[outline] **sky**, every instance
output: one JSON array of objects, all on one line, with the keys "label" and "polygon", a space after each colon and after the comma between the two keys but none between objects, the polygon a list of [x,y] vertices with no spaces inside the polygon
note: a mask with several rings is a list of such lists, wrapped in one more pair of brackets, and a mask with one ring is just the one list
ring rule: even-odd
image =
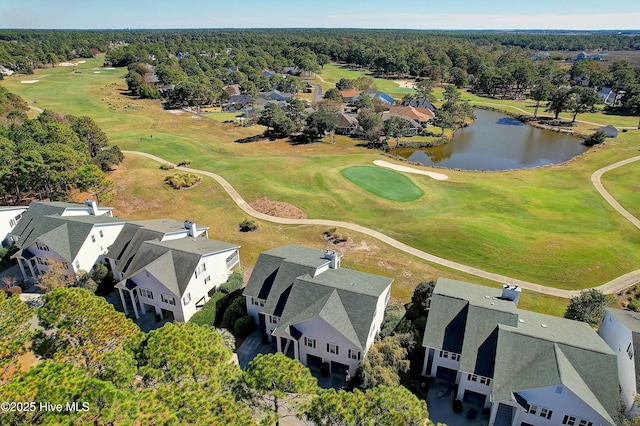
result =
[{"label": "sky", "polygon": [[182,28],[378,28],[401,29],[501,29],[634,30],[640,29],[640,0],[536,0],[532,1],[512,0],[321,0],[136,0],[0,0],[0,28],[41,29],[120,29],[129,28],[142,29],[159,28],[163,29]]}]

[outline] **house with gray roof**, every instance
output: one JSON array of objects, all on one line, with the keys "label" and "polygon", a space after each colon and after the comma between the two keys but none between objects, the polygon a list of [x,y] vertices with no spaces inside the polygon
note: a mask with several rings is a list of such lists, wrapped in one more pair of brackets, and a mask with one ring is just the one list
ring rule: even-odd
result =
[{"label": "house with gray roof", "polygon": [[423,343],[427,350],[422,374],[456,382],[457,386],[456,399],[480,404],[491,411],[489,425],[497,426],[516,425],[613,425],[619,397],[615,354],[588,324],[518,309],[517,304],[522,290],[516,286],[505,285],[502,291],[440,277],[436,284],[431,302]]},{"label": "house with gray roof", "polygon": [[604,307],[605,314],[597,332],[617,356],[618,378],[622,396],[622,400],[625,405],[627,416],[632,417],[640,416],[640,409],[637,399],[640,395],[640,363],[636,354],[640,352],[640,313]]},{"label": "house with gray roof", "polygon": [[341,255],[335,252],[292,245],[287,245],[261,253],[243,293],[246,298],[247,309],[269,340],[276,339],[277,350],[309,366],[318,366],[327,362],[335,373],[354,372],[372,344],[381,326],[385,307],[389,301],[392,279],[376,275],[340,268]]},{"label": "house with gray roof", "polygon": [[182,222],[170,219],[151,219],[153,220],[133,221],[125,224],[121,232],[109,249],[105,257],[109,262],[116,280],[122,280],[125,275],[130,271],[130,267],[143,242],[152,240],[165,241],[186,237],[197,238],[201,237],[208,238],[208,227],[197,225],[195,222],[189,221]]},{"label": "house with gray roof", "polygon": [[138,317],[149,312],[153,312],[162,318],[171,318],[176,321],[185,322],[203,306],[217,290],[220,284],[226,282],[234,267],[239,264],[239,246],[225,242],[189,236],[185,238],[178,238],[161,241],[157,239],[143,241],[131,261],[121,281],[116,285],[126,314],[132,314]]},{"label": "house with gray roof", "polygon": [[47,270],[49,261],[54,260],[64,262],[71,277],[81,270],[91,272],[95,264],[103,259],[109,248],[114,242],[126,223],[124,220],[112,217],[111,208],[98,207],[94,200],[84,204],[53,202],[33,202],[11,232],[11,237],[20,249],[12,256],[17,259],[25,281],[38,281],[38,277]]}]

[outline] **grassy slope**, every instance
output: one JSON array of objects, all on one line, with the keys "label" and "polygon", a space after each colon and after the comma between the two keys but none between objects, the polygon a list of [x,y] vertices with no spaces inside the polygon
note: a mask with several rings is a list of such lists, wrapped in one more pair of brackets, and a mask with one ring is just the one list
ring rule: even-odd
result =
[{"label": "grassy slope", "polygon": [[636,217],[640,217],[640,168],[639,163],[632,163],[608,172],[602,176],[602,180],[603,184],[613,197],[617,199],[623,207]]},{"label": "grassy slope", "polygon": [[[338,172],[347,166],[371,164],[380,154],[347,144],[291,146],[282,142],[238,145],[232,140],[258,133],[260,128],[241,128],[186,114],[178,116],[161,110],[156,102],[125,99],[118,91],[124,91],[123,70],[104,71],[94,75],[90,68],[101,64],[97,59],[79,67],[81,74],[71,74],[70,69],[47,69],[37,73],[49,75],[33,85],[19,84],[19,79],[34,79],[30,76],[7,79],[1,83],[30,102],[38,101],[37,106],[67,113],[91,115],[115,142],[125,149],[137,149],[154,153],[173,161],[191,158],[194,166],[223,174],[248,201],[262,196],[289,202],[306,211],[309,216],[343,219],[371,226],[414,246],[441,256],[489,270],[562,288],[579,288],[599,284],[640,265],[639,233],[615,215],[590,185],[589,176],[594,170],[637,153],[640,138],[636,132],[627,132],[607,146],[567,165],[514,172],[478,174],[449,171],[450,181],[438,182],[422,176],[411,179],[427,194],[419,200],[401,205],[380,199],[361,191],[354,192]],[[244,248],[243,256],[273,245],[263,232],[260,243]],[[637,199],[631,199],[622,205],[637,204]],[[400,298],[409,293],[400,290]],[[139,214],[150,214],[144,208]],[[235,224],[243,218],[232,218]],[[205,223],[218,223],[216,218]],[[604,176],[614,180],[614,174]]]},{"label": "grassy slope", "polygon": [[[339,81],[342,78],[351,79],[355,79],[361,76],[367,76],[371,77],[371,73],[352,69],[348,67],[336,64],[326,64],[320,75],[327,83],[317,80],[315,81],[322,85],[324,90],[335,87],[335,83]],[[414,90],[406,88],[402,88],[392,80],[380,78],[374,78],[374,82],[373,89],[387,93],[395,98],[400,99],[407,93],[413,93]]]}]

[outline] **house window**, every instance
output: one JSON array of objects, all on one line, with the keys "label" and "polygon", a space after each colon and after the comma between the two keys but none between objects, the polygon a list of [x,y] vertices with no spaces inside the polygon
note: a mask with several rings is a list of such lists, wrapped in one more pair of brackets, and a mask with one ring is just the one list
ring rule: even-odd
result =
[{"label": "house window", "polygon": [[533,414],[535,415],[539,411],[539,407],[535,406],[536,405],[532,405],[528,408],[530,409],[527,411],[529,414]]},{"label": "house window", "polygon": [[94,235],[91,235],[91,239],[94,244],[96,241],[96,239]]},{"label": "house window", "polygon": [[546,408],[540,408],[540,417],[547,418],[545,419],[550,419],[552,415],[552,410],[550,410]]},{"label": "house window", "polygon": [[206,284],[211,281],[211,278],[209,274],[206,278],[205,276],[204,283]]},{"label": "house window", "polygon": [[450,356],[451,359],[455,361],[459,361],[460,359],[460,354],[455,353],[451,353]]},{"label": "house window", "polygon": [[278,317],[272,316],[270,316],[270,323],[275,324],[279,323],[278,322]]},{"label": "house window", "polygon": [[40,250],[45,251],[49,251],[49,249],[47,245],[41,243],[38,241],[36,241],[36,247]]},{"label": "house window", "polygon": [[349,349],[348,352],[348,357],[351,359],[356,360],[360,360],[361,358],[361,352],[357,350]]},{"label": "house window", "polygon": [[140,288],[140,294],[144,297],[149,299],[153,299],[153,293],[150,291],[146,289],[142,288]]},{"label": "house window", "polygon": [[102,230],[101,231],[100,229],[99,234],[102,239],[104,236],[104,234]]},{"label": "house window", "polygon": [[627,349],[627,353],[628,355],[630,360],[633,359],[633,350],[632,345],[630,342]]},{"label": "house window", "polygon": [[207,264],[203,263],[202,264],[198,266],[195,272],[195,277],[198,278],[198,276],[202,274],[202,273],[206,271],[206,265]]},{"label": "house window", "polygon": [[11,219],[10,222],[10,227],[14,227],[17,223],[15,219]]},{"label": "house window", "polygon": [[470,381],[477,382],[478,380],[478,376],[473,374],[468,374],[468,380]]},{"label": "house window", "polygon": [[562,424],[572,426],[574,426],[577,419],[573,416],[565,415],[563,420]]},{"label": "house window", "polygon": [[331,343],[327,343],[327,352],[333,354],[338,355],[339,353],[339,349],[338,345]]},{"label": "house window", "polygon": [[584,419],[581,419],[579,425],[580,426],[593,426],[593,423]]},{"label": "house window", "polygon": [[191,301],[191,298],[190,293],[187,293],[182,299],[184,307],[185,306]]},{"label": "house window", "polygon": [[481,384],[489,386],[491,381],[491,379],[486,377],[480,376],[480,382]]},{"label": "house window", "polygon": [[304,342],[305,346],[313,348],[316,348],[316,340],[310,337],[306,337],[305,335]]},{"label": "house window", "polygon": [[256,298],[252,298],[252,304],[258,306],[264,307],[264,301],[260,299]]},{"label": "house window", "polygon": [[75,268],[76,270],[80,269],[80,266],[79,261],[76,260],[74,263]]},{"label": "house window", "polygon": [[161,301],[167,304],[174,305],[175,307],[175,297],[162,294],[161,295]]},{"label": "house window", "polygon": [[440,357],[443,358],[447,358],[449,357],[449,353],[446,351],[440,351]]}]

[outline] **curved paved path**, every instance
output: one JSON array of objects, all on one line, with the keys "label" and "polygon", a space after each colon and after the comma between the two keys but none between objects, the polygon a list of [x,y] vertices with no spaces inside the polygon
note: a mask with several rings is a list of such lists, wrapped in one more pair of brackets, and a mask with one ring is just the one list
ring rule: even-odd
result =
[{"label": "curved paved path", "polygon": [[[175,167],[176,169],[200,174],[210,177],[220,184],[242,210],[249,215],[262,220],[279,224],[329,226],[342,228],[365,234],[402,251],[429,262],[501,283],[517,284],[523,288],[546,294],[567,298],[579,295],[579,290],[573,291],[557,289],[533,283],[486,271],[470,266],[448,260],[417,249],[370,228],[348,222],[319,219],[294,219],[274,217],[254,210],[224,178],[211,172],[184,167]],[[596,288],[601,290],[618,291],[640,281],[640,270],[626,274]],[[161,163],[172,163],[152,154],[136,151],[122,151],[126,154],[140,155]],[[622,165],[627,163],[621,162],[615,164]]]}]

